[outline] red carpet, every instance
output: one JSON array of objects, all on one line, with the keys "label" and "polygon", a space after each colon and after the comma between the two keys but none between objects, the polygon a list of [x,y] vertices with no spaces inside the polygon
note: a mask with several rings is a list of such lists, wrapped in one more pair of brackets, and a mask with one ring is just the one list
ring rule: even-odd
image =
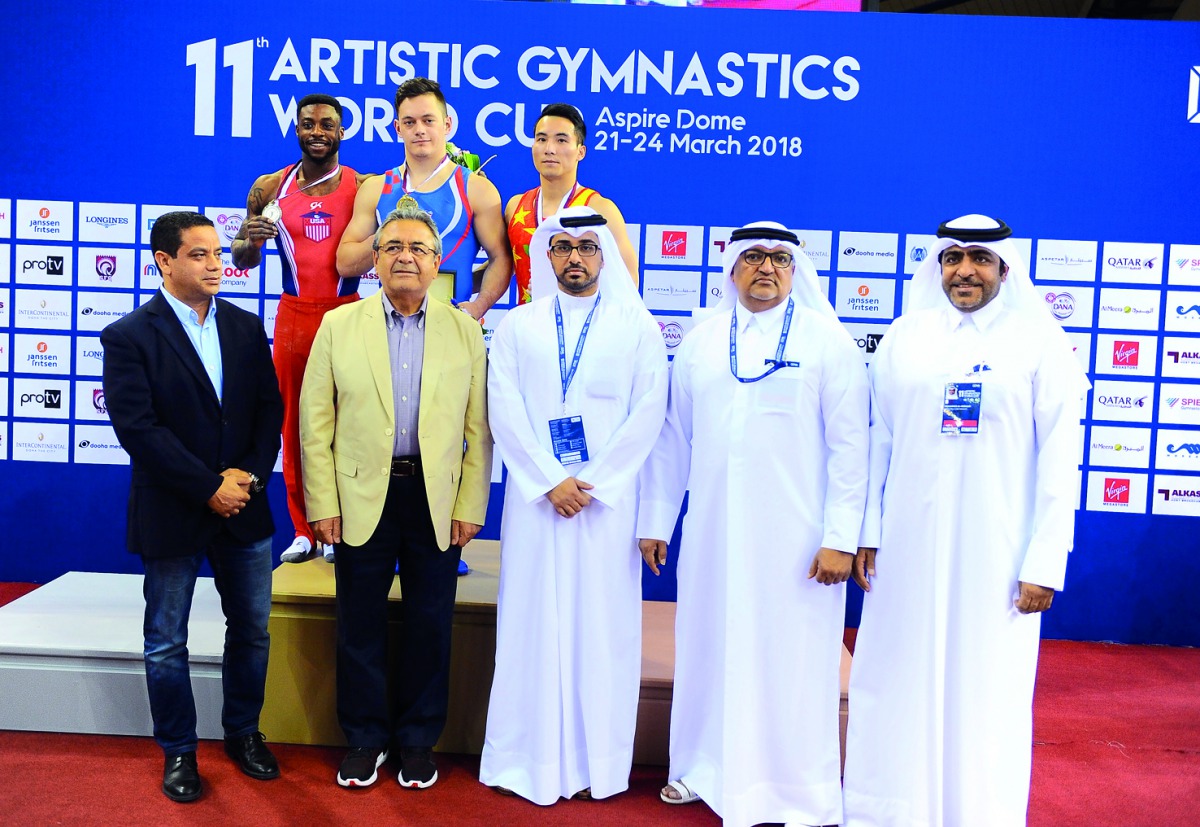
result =
[{"label": "red carpet", "polygon": [[[406,827],[453,825],[580,825],[584,827],[624,827],[628,825],[717,825],[721,823],[704,804],[671,807],[657,801],[665,768],[634,767],[630,792],[602,802],[568,801],[546,808],[496,794],[477,782],[478,757],[439,755],[440,782],[429,791],[405,791],[394,783],[394,769],[369,790],[342,790],[333,781],[342,750],[273,744],[285,777],[268,783],[251,780],[235,769],[216,742],[202,742],[198,755],[206,792],[196,804],[176,805],[160,793],[162,757],[151,739],[0,731],[0,823],[25,825],[230,824],[275,825],[361,823]],[[1200,650],[1046,641],[1042,645],[1035,704],[1034,766],[1028,825],[1032,827],[1140,827],[1144,825],[1200,825]],[[0,584],[0,606],[37,587],[33,584]],[[853,647],[854,630],[848,630],[847,643]]]}]

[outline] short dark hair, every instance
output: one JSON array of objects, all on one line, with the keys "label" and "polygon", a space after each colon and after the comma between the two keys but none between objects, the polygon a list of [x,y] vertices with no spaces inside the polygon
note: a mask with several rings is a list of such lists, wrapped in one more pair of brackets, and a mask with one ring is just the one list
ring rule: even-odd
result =
[{"label": "short dark hair", "polygon": [[587,129],[583,117],[573,105],[565,103],[553,103],[544,108],[538,118],[538,124],[544,117],[560,117],[570,121],[573,126],[578,144],[583,145],[586,141]]},{"label": "short dark hair", "polygon": [[336,97],[325,94],[315,93],[304,96],[297,104],[296,111],[297,120],[299,120],[300,111],[307,106],[316,105],[327,105],[334,109],[337,114],[339,123],[342,121],[343,113],[343,107]]},{"label": "short dark hair", "polygon": [[436,81],[421,77],[414,77],[400,84],[396,91],[394,104],[398,118],[399,115],[399,107],[404,100],[421,96],[431,93],[439,103],[444,116],[448,112],[445,98],[440,86]]},{"label": "short dark hair", "polygon": [[187,211],[176,211],[163,214],[156,219],[151,230],[150,242],[153,253],[163,252],[175,259],[181,247],[183,231],[190,228],[202,226],[214,227],[214,222],[203,214]]}]

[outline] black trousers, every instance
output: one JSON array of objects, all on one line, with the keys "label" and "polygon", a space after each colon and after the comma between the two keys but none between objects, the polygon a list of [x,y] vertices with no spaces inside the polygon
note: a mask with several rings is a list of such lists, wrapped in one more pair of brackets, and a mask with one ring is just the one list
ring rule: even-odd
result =
[{"label": "black trousers", "polygon": [[[349,747],[433,747],[445,726],[448,699],[451,631],[461,547],[453,546],[443,552],[437,546],[422,476],[392,477],[380,522],[370,539],[360,547],[342,543],[335,548],[337,627],[337,714]],[[402,596],[400,611],[402,630],[395,669],[388,675],[388,594],[398,567]]]}]

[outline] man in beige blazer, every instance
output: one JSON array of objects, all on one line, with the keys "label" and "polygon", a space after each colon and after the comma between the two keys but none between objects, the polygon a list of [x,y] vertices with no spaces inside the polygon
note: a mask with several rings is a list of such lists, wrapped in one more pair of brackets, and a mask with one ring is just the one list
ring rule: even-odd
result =
[{"label": "man in beige blazer", "polygon": [[[490,487],[492,442],[486,411],[486,354],[480,326],[472,317],[427,296],[442,257],[441,239],[432,219],[412,201],[403,199],[374,235],[374,265],[382,286],[379,295],[328,312],[318,330],[304,378],[299,408],[306,507],[317,540],[335,545],[338,626],[337,713],[350,750],[340,766],[337,782],[346,788],[371,785],[391,748],[400,750],[399,783],[406,788],[426,788],[438,779],[431,752],[444,727],[447,706],[451,625],[461,547],[473,538],[484,522]],[[394,675],[387,671],[388,592],[397,569],[400,576],[404,637]]]}]

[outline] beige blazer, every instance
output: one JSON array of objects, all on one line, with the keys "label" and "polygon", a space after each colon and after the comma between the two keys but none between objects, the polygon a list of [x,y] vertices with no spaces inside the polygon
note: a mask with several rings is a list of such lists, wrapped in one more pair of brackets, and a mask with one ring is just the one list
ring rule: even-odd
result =
[{"label": "beige blazer", "polygon": [[[371,537],[381,517],[390,479],[394,424],[393,395],[387,337],[381,296],[375,295],[326,313],[311,349],[300,396],[300,436],[307,519],[312,522],[341,515],[343,542],[361,546]],[[486,355],[480,323],[464,313],[433,299],[427,304],[418,429],[425,487],[438,546],[444,551],[450,544],[451,519],[483,525],[489,496],[493,444],[486,416]]]}]

